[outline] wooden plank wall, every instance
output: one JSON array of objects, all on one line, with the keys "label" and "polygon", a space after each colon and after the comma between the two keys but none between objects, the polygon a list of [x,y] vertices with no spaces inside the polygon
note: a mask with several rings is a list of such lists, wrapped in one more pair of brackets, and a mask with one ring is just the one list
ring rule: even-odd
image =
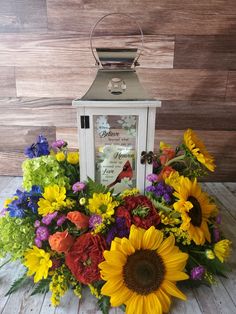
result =
[{"label": "wooden plank wall", "polygon": [[[96,72],[94,61],[89,48],[89,32],[97,19],[110,12],[124,12],[132,14],[139,21],[144,33],[144,51],[140,59],[141,66],[137,70],[141,80],[151,96],[163,101],[162,108],[158,110],[156,129],[156,147],[159,140],[163,139],[174,144],[179,142],[184,129],[192,127],[203,137],[209,149],[216,156],[217,170],[209,179],[213,181],[236,181],[236,175],[236,12],[236,0],[216,0],[212,1],[198,0],[95,0],[12,0],[0,1],[0,175],[21,175],[20,165],[24,157],[22,151],[26,144],[31,143],[40,132],[52,139],[64,137],[72,147],[77,147],[76,132],[76,119],[75,110],[70,107],[72,99],[83,95],[92,82]],[[96,30],[94,46],[135,47],[140,45],[138,32],[134,23],[119,16],[107,18]]]}]

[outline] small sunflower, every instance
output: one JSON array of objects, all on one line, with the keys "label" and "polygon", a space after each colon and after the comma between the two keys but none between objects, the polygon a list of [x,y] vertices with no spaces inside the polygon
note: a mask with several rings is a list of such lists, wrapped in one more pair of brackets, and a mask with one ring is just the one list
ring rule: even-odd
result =
[{"label": "small sunflower", "polygon": [[198,161],[211,171],[213,172],[215,168],[214,158],[212,157],[206,149],[205,145],[191,129],[188,129],[184,134],[184,143],[188,149]]},{"label": "small sunflower", "polygon": [[125,238],[115,238],[112,242],[110,251],[104,251],[104,255],[105,261],[99,264],[101,271],[101,276],[106,282],[102,288],[101,293],[110,297],[110,301],[112,306],[126,305],[126,314],[161,314],[163,311],[168,313],[171,303],[170,296],[174,296],[186,300],[185,296],[176,286],[176,281],[188,279],[188,275],[183,272],[186,262],[188,258],[188,254],[181,252],[175,245],[175,240],[172,235],[163,241],[163,233],[153,226],[146,230],[132,225],[130,231],[129,239]]},{"label": "small sunflower", "polygon": [[182,223],[180,227],[182,230],[187,231],[191,239],[198,245],[203,245],[206,241],[211,242],[211,236],[209,231],[207,222],[209,217],[215,215],[217,211],[216,205],[210,202],[208,195],[202,191],[200,185],[198,185],[197,180],[191,181],[188,177],[180,177],[179,185],[174,187],[176,191],[172,194],[178,199],[173,205],[175,210],[181,213]]}]

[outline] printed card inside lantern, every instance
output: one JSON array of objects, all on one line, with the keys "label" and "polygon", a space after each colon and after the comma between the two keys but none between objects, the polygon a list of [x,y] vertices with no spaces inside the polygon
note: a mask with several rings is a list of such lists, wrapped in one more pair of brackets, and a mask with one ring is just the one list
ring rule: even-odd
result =
[{"label": "printed card inside lantern", "polygon": [[[135,69],[140,53],[138,55],[138,49],[130,48],[126,49],[96,48],[97,57],[94,53],[91,43],[92,50],[99,68],[95,79],[88,91],[81,99],[77,99],[73,101],[73,106],[77,106],[78,118],[78,127],[80,158],[80,166],[81,180],[85,180],[89,177],[99,183],[113,188],[115,193],[119,193],[125,189],[130,188],[137,187],[141,192],[145,190],[146,181],[145,178],[147,174],[152,172],[152,161],[149,157],[147,164],[142,156],[148,156],[149,152],[153,152],[155,128],[156,107],[161,107],[161,102],[153,99],[150,99],[139,80]],[[142,158],[144,162],[140,162]]]}]

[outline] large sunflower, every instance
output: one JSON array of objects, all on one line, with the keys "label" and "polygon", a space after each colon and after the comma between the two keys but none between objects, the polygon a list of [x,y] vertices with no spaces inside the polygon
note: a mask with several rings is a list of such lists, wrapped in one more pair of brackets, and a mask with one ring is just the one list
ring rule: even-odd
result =
[{"label": "large sunflower", "polygon": [[191,129],[187,129],[187,130],[184,134],[184,143],[188,149],[198,161],[211,171],[213,172],[215,168],[214,158],[212,157],[206,149],[205,145]]},{"label": "large sunflower", "polygon": [[201,190],[201,188],[196,179],[193,181],[186,177],[181,176],[179,181],[179,185],[174,187],[176,191],[172,194],[178,199],[173,205],[175,210],[181,213],[182,223],[180,227],[182,230],[187,231],[191,239],[198,245],[203,245],[206,239],[209,243],[211,240],[211,236],[209,231],[207,222],[209,217],[213,215],[218,211],[215,204],[210,202],[210,200],[207,194]]},{"label": "large sunflower", "polygon": [[175,245],[175,240],[172,235],[163,241],[163,233],[153,226],[146,230],[132,225],[130,232],[129,239],[125,238],[115,238],[112,242],[110,251],[104,251],[104,255],[105,261],[99,264],[101,271],[101,276],[106,282],[102,288],[102,294],[110,296],[110,301],[112,306],[126,305],[126,314],[161,314],[163,311],[168,313],[171,302],[170,296],[174,296],[184,300],[186,299],[185,295],[175,286],[176,281],[188,279],[188,275],[183,272],[186,262],[188,258],[188,254],[181,252]]}]

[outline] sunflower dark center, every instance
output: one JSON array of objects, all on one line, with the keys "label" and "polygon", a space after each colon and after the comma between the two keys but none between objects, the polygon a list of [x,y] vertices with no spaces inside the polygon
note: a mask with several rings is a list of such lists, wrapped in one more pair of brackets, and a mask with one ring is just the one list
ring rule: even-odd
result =
[{"label": "sunflower dark center", "polygon": [[162,258],[154,251],[150,250],[139,250],[133,254],[128,257],[123,271],[124,281],[126,285],[129,289],[142,295],[147,295],[152,292],[159,288],[164,278],[165,273],[165,269]]},{"label": "sunflower dark center", "polygon": [[201,206],[197,199],[195,197],[191,196],[188,199],[188,201],[192,203],[193,206],[188,213],[188,215],[191,219],[192,226],[193,225],[197,227],[200,227],[202,222],[202,213]]}]

